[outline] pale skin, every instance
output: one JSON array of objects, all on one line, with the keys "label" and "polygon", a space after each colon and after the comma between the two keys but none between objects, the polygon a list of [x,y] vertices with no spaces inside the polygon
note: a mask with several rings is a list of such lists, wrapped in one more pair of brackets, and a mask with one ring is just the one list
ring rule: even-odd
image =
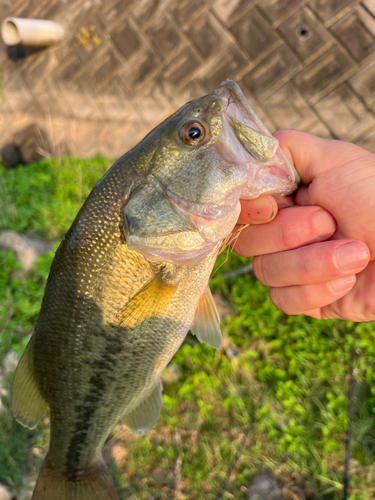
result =
[{"label": "pale skin", "polygon": [[252,224],[241,232],[233,249],[241,256],[254,256],[253,263],[254,272],[259,281],[268,286],[270,297],[274,305],[289,315],[302,314],[321,319],[337,318],[358,322],[375,321],[375,155],[353,144],[322,139],[306,133],[290,130],[283,130],[275,133],[281,147],[300,175],[303,183],[294,196],[277,202],[271,196],[263,196],[255,200],[242,201],[242,209],[239,220],[239,224]]}]

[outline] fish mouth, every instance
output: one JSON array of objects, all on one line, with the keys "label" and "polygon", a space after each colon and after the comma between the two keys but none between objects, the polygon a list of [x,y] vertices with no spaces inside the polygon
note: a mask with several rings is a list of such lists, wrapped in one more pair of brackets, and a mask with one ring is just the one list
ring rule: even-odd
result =
[{"label": "fish mouth", "polygon": [[278,147],[278,142],[275,138],[266,136],[259,134],[236,119],[230,115],[230,122],[237,138],[245,149],[259,162],[266,161],[274,156]]},{"label": "fish mouth", "polygon": [[223,128],[221,136],[220,152],[227,160],[244,166],[248,172],[248,180],[241,193],[241,198],[255,198],[264,193],[270,194],[278,198],[291,193],[295,190],[300,179],[298,173],[285,156],[279,146],[278,140],[271,135],[248,103],[238,84],[230,80],[226,80],[213,92],[221,99],[223,114]]}]

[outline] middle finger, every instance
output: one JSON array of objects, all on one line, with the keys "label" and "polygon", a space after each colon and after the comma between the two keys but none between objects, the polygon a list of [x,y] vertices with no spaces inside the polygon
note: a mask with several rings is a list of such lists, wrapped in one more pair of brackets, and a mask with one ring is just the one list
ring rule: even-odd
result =
[{"label": "middle finger", "polygon": [[239,236],[234,238],[233,250],[240,255],[244,257],[267,254],[286,250],[299,247],[303,245],[325,240],[335,232],[336,226],[335,220],[330,213],[316,206],[310,206],[308,207],[292,207],[281,210],[271,222],[259,225],[251,225],[245,228],[240,232]]}]

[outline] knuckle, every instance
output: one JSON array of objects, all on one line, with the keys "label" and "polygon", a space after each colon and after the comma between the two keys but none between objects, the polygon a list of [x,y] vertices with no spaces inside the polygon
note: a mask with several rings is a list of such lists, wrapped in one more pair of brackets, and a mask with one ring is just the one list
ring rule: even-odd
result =
[{"label": "knuckle", "polygon": [[310,228],[306,228],[306,224],[296,223],[295,220],[294,214],[291,214],[287,220],[286,215],[281,222],[280,229],[280,236],[282,247],[285,249],[290,249],[295,248],[299,246],[304,243],[311,238],[311,232]]},{"label": "knuckle", "polygon": [[284,224],[286,225],[281,225],[280,230],[280,235],[281,241],[283,248],[288,249],[292,248],[297,245],[296,244],[289,230],[289,229],[288,225]]},{"label": "knuckle", "polygon": [[233,251],[235,251],[239,256],[244,257],[249,257],[253,256],[251,246],[246,228],[244,230],[234,237],[233,241],[230,246],[232,247]]},{"label": "knuckle", "polygon": [[232,250],[236,252],[239,256],[244,257],[248,256],[245,254],[246,246],[243,242],[243,237],[242,239],[241,236],[238,239],[231,244]]},{"label": "knuckle", "polygon": [[269,287],[269,283],[265,276],[264,269],[265,271],[264,264],[264,260],[263,256],[258,256],[253,258],[253,263],[252,261],[253,266],[253,270],[255,277],[264,285]]},{"label": "knuckle", "polygon": [[285,289],[281,288],[270,287],[269,290],[269,295],[270,299],[274,306],[283,312],[287,314],[292,314],[292,312],[290,312],[290,307],[289,303]]},{"label": "knuckle", "polygon": [[[281,211],[279,215],[279,236],[281,244],[285,249],[292,249],[308,243],[330,236],[335,231],[335,224],[332,222],[333,218],[322,210],[318,210],[314,207],[293,207]],[[320,219],[313,219],[315,212],[321,215]],[[320,236],[319,231],[323,232]]]},{"label": "knuckle", "polygon": [[375,298],[373,294],[366,294],[364,300],[364,302],[362,308],[362,317],[367,319],[362,319],[362,321],[373,321],[375,317]]}]

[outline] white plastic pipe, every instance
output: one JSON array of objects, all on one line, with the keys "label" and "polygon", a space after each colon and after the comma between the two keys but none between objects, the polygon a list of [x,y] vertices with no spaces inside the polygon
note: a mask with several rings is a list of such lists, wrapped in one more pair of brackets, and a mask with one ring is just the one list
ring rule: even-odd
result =
[{"label": "white plastic pipe", "polygon": [[38,46],[44,46],[51,45],[58,42],[63,38],[64,30],[60,24],[52,21],[9,17],[3,20],[1,32],[4,43],[11,46],[15,45]]}]

